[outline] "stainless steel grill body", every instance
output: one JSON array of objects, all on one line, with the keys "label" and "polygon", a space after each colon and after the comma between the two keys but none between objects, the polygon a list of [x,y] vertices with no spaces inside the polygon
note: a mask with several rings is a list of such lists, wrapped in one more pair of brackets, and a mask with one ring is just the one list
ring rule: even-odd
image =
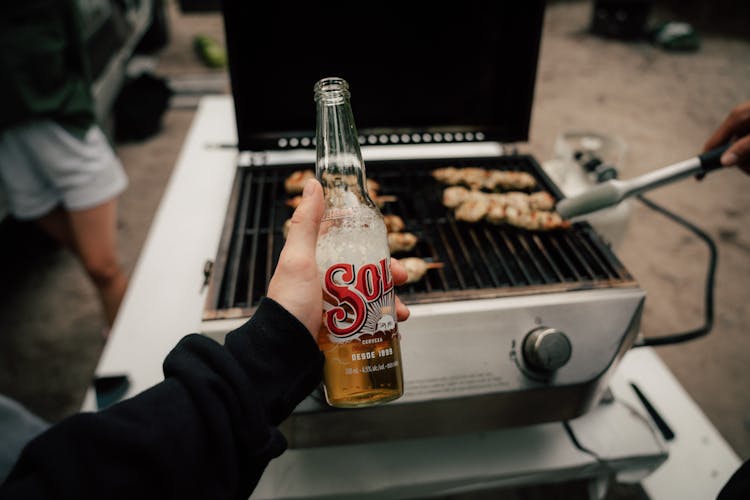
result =
[{"label": "stainless steel grill body", "polygon": [[[451,165],[527,171],[536,177],[540,187],[559,199],[560,193],[531,156],[367,161],[367,175],[381,183],[381,193],[397,197],[382,210],[403,217],[408,230],[418,235],[421,241],[410,254],[446,264],[442,270],[429,272],[424,280],[400,289],[398,294],[413,310],[409,321],[401,325],[406,396],[395,402],[371,409],[352,411],[330,409],[316,393],[303,402],[283,426],[293,448],[471,431],[573,418],[583,413],[599,400],[609,372],[637,335],[644,294],[621,263],[588,224],[580,223],[567,230],[531,232],[507,226],[458,222],[441,202],[442,186],[429,175],[434,168]],[[238,170],[208,295],[204,318],[205,332],[220,338],[226,331],[226,319],[242,320],[250,316],[267,286],[283,244],[283,223],[293,213],[286,203],[283,181],[295,169],[310,168],[310,164],[248,166]],[[530,332],[541,325],[563,332],[572,347],[570,361],[551,373],[532,368],[523,355],[523,344]]]},{"label": "stainless steel grill body", "polygon": [[[558,293],[413,306],[411,319],[401,325],[405,394],[401,399],[383,406],[355,411],[334,410],[327,407],[319,394],[314,394],[302,403],[283,425],[284,432],[293,448],[459,433],[495,429],[501,427],[571,419],[584,413],[597,403],[606,387],[609,374],[637,334],[643,301],[643,292],[637,288]],[[519,350],[528,332],[541,323],[566,332],[572,344],[572,356],[569,362],[549,377],[528,369]]]}]

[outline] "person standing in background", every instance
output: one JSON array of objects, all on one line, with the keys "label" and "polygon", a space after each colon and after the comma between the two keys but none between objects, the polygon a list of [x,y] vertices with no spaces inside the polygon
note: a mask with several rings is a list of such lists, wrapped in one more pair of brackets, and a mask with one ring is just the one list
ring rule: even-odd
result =
[{"label": "person standing in background", "polygon": [[0,115],[0,189],[4,189],[10,212],[19,220],[33,220],[48,234],[76,254],[98,291],[108,326],[112,325],[129,282],[118,260],[116,225],[117,198],[127,187],[128,179],[106,136],[96,122],[88,64],[83,45],[81,23],[76,0],[26,0],[22,2],[2,2],[0,9],[0,93],[5,100]]}]

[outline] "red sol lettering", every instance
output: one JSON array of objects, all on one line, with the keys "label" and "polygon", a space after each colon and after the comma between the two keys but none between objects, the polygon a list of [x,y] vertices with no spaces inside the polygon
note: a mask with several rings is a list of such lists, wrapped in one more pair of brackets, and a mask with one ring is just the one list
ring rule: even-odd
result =
[{"label": "red sol lettering", "polygon": [[[326,271],[324,279],[324,291],[330,296],[325,298],[326,312],[325,317],[326,327],[333,337],[339,340],[353,340],[365,333],[375,333],[384,323],[377,320],[381,317],[380,306],[387,305],[392,307],[394,301],[393,292],[393,282],[388,258],[383,258],[376,264],[366,264],[357,269],[355,265],[343,263],[334,264]],[[378,316],[372,321],[368,321],[372,315]]]}]

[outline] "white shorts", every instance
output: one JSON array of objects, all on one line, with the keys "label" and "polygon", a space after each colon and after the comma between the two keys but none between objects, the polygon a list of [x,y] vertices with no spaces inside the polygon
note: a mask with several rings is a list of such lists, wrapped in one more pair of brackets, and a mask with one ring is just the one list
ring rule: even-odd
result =
[{"label": "white shorts", "polygon": [[0,133],[0,186],[4,192],[9,211],[20,219],[33,219],[41,217],[59,205],[71,211],[92,208],[114,198],[123,192],[127,186],[128,180],[121,163],[112,149],[106,137],[98,126],[92,126],[82,141],[52,120],[39,120],[16,126]]}]

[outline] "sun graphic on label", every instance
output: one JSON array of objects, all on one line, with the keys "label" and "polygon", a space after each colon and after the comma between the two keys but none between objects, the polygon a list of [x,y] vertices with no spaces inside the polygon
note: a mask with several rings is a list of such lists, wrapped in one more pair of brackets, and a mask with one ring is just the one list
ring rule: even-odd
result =
[{"label": "sun graphic on label", "polygon": [[[395,325],[395,321],[391,313],[394,308],[394,293],[389,293],[372,302],[367,305],[367,317],[362,328],[361,332],[365,334],[373,334],[380,331],[387,332],[393,329]],[[385,328],[382,326],[390,320],[391,328]]]},{"label": "sun graphic on label", "polygon": [[376,332],[390,332],[395,326],[395,320],[391,315],[385,314],[377,321]]}]

